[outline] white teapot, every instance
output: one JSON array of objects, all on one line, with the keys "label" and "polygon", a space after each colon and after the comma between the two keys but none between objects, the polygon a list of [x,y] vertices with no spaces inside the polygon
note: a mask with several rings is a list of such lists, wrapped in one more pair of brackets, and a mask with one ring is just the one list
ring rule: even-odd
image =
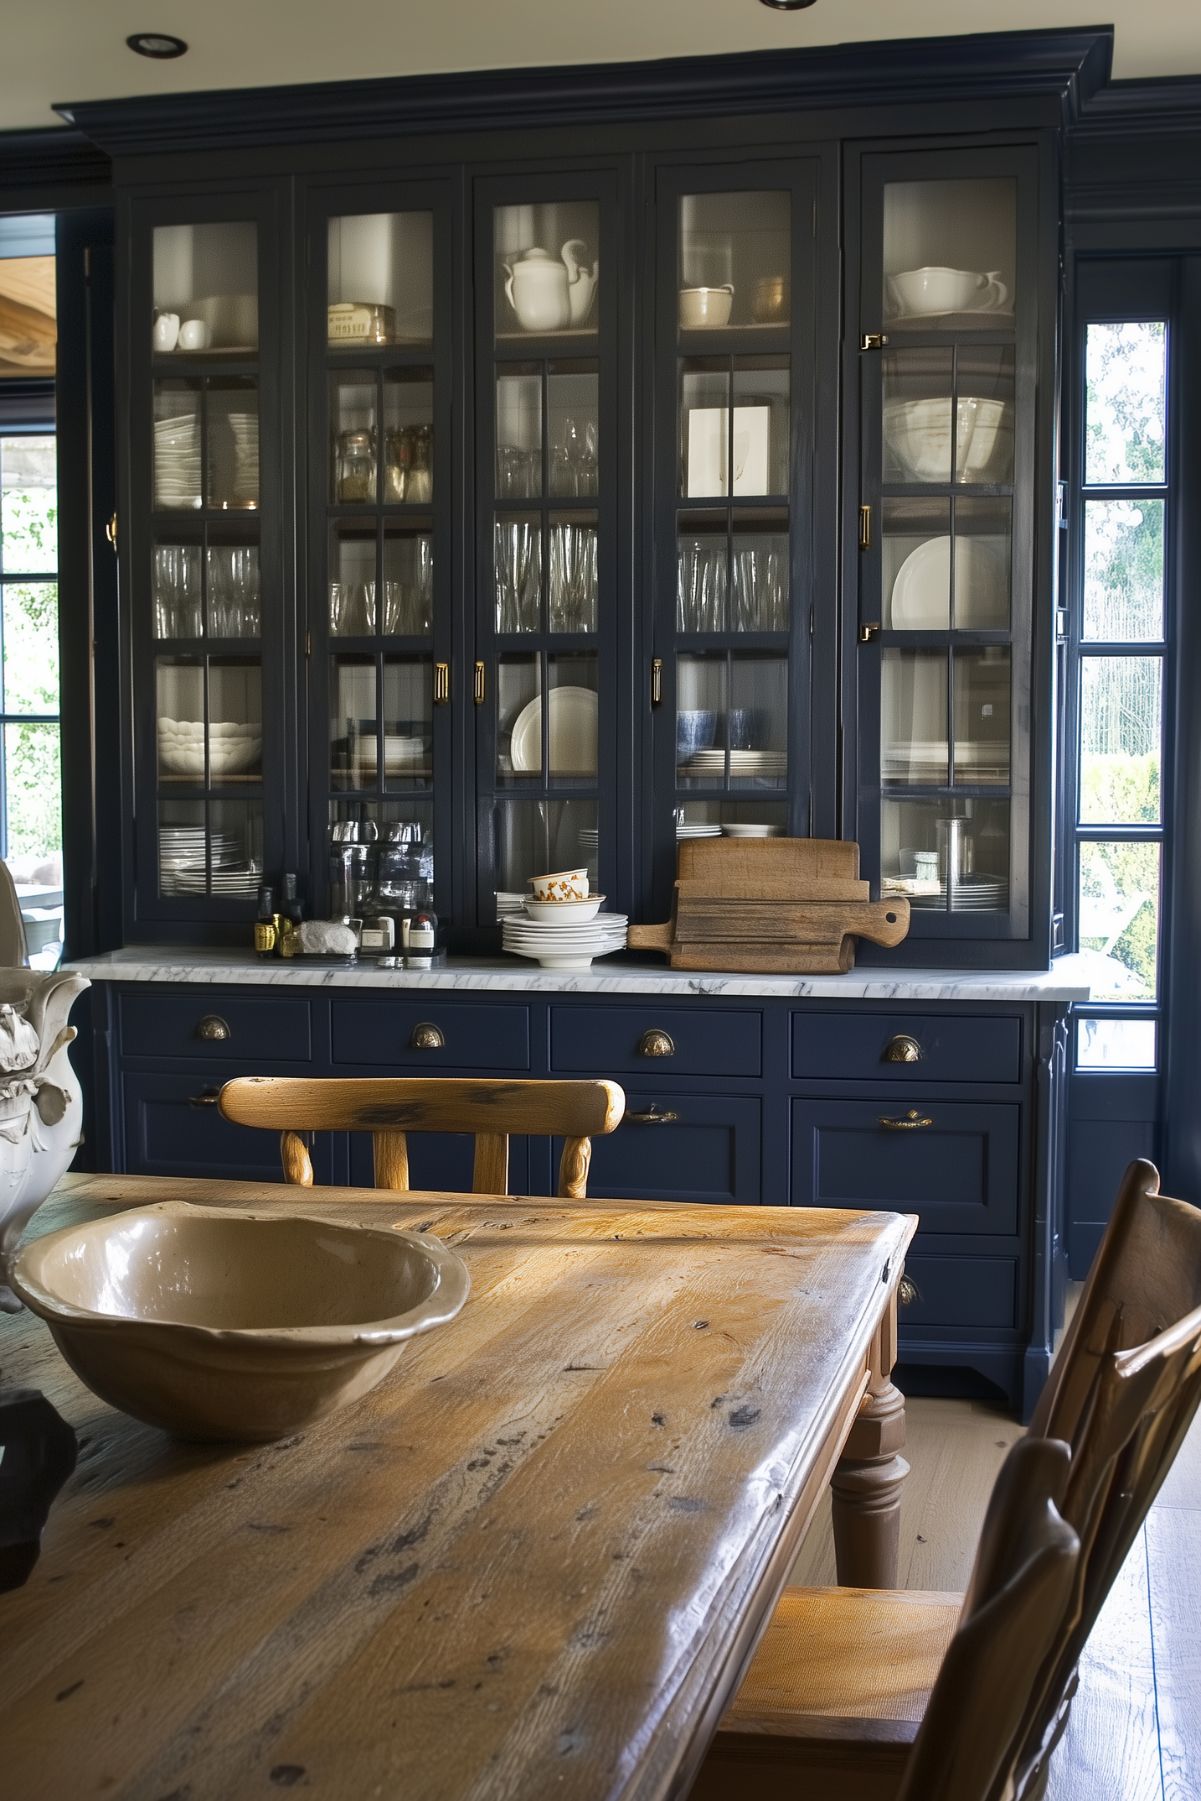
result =
[{"label": "white teapot", "polygon": [[594,298],[599,264],[590,269],[577,258],[586,247],[582,240],[573,240],[564,245],[558,259],[540,247],[531,248],[510,264],[503,264],[506,271],[505,294],[524,330],[532,332],[547,333],[582,325],[586,319]]}]

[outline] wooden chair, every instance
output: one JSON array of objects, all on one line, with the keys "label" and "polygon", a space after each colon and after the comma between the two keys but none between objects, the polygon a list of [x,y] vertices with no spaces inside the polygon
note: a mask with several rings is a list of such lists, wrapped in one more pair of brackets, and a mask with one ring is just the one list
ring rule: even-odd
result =
[{"label": "wooden chair", "polygon": [[[865,1590],[786,1590],[740,1689],[724,1717],[693,1792],[693,1800],[819,1801],[827,1795],[850,1801],[1032,1801],[1045,1791],[1048,1760],[1065,1727],[1079,1656],[1101,1607],[1201,1402],[1201,1210],[1159,1194],[1154,1166],[1140,1162],[1130,1166],[1072,1323],[1023,1445],[1067,1441],[1072,1457],[1060,1495],[1062,1514],[1081,1542],[1067,1603],[1056,1611],[1053,1636],[1014,1655],[1000,1634],[987,1634],[969,1657],[961,1640],[971,1612],[958,1596]],[[986,1778],[972,1748],[997,1710],[1004,1712],[1005,1740],[993,1776]],[[932,1778],[935,1728],[955,1743],[954,1778]]]},{"label": "wooden chair", "polygon": [[474,1193],[505,1194],[508,1187],[508,1140],[511,1133],[562,1136],[565,1141],[559,1167],[558,1195],[573,1199],[585,1199],[592,1137],[611,1133],[623,1118],[626,1097],[620,1086],[605,1080],[555,1081],[440,1078],[299,1078],[243,1077],[224,1084],[217,1100],[222,1115],[236,1123],[280,1131],[283,1172],[289,1184],[312,1186],[313,1168],[302,1134],[315,1130],[372,1131],[375,1186],[400,1191],[409,1188],[408,1132],[464,1133],[475,1135],[473,1186]]}]

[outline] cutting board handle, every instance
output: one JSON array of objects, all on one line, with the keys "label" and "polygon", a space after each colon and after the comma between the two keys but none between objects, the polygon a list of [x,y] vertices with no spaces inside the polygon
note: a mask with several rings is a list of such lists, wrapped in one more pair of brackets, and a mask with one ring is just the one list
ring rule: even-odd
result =
[{"label": "cutting board handle", "polygon": [[883,947],[895,947],[907,936],[910,924],[910,903],[906,898],[890,898],[847,909],[857,917],[850,929],[857,936]]},{"label": "cutting board handle", "polygon": [[660,924],[632,924],[628,926],[627,937],[628,947],[632,949],[642,949],[667,953],[671,951],[674,931],[674,921],[667,921]]}]

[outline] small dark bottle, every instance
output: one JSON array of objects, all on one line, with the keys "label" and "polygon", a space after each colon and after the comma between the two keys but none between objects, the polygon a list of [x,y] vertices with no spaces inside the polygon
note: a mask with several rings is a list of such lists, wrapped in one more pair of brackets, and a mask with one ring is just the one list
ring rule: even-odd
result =
[{"label": "small dark bottle", "polygon": [[264,884],[259,887],[256,919],[254,929],[254,947],[257,956],[265,959],[275,957],[279,931],[279,915],[275,912],[274,889],[270,884]]},{"label": "small dark bottle", "polygon": [[298,877],[289,871],[283,875],[281,906],[281,919],[278,950],[281,957],[290,959],[299,953],[299,926],[303,919],[303,906],[298,894]]}]

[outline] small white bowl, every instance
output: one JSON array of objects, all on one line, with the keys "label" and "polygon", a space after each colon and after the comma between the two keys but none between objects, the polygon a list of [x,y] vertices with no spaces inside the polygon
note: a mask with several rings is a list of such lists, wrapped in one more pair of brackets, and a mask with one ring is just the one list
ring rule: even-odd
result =
[{"label": "small white bowl", "polygon": [[723,286],[682,288],[678,294],[679,325],[685,329],[721,328],[728,324],[735,290],[728,284]]},{"label": "small white bowl", "polygon": [[527,898],[525,902],[525,913],[532,919],[542,923],[560,925],[576,925],[588,922],[596,917],[606,897],[602,895],[592,895],[587,899],[557,900],[545,901]]},{"label": "small white bowl", "polygon": [[560,900],[586,900],[589,895],[589,881],[587,868],[582,866],[573,869],[537,875],[530,878],[530,886],[534,900],[542,902]]}]

